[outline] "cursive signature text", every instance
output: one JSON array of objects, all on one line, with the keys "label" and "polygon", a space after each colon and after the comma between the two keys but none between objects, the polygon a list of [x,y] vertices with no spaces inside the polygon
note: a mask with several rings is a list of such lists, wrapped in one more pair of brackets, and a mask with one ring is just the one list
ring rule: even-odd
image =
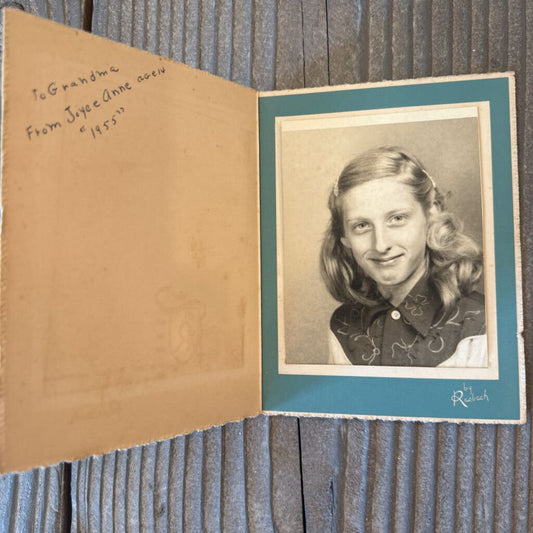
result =
[{"label": "cursive signature text", "polygon": [[465,383],[463,383],[463,387],[459,389],[454,390],[451,398],[454,407],[458,405],[468,408],[468,404],[471,403],[481,401],[489,401],[489,397],[485,388],[482,393],[474,391],[472,386]]}]

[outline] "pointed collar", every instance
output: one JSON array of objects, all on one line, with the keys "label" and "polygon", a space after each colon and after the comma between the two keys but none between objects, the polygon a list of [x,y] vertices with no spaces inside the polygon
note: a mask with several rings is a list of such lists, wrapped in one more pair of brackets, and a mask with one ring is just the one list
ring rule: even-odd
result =
[{"label": "pointed collar", "polygon": [[425,337],[434,320],[436,313],[441,306],[440,299],[436,291],[430,282],[427,276],[423,276],[417,283],[398,308],[404,319],[408,322],[421,334]]},{"label": "pointed collar", "polygon": [[[400,312],[404,321],[408,323],[418,331],[422,336],[426,336],[434,320],[435,315],[441,306],[440,299],[436,291],[431,284],[427,276],[423,276],[417,283],[403,301],[397,308]],[[363,320],[363,327],[366,329],[375,320],[377,316],[395,308],[387,301],[382,301],[376,305],[365,309]]]}]

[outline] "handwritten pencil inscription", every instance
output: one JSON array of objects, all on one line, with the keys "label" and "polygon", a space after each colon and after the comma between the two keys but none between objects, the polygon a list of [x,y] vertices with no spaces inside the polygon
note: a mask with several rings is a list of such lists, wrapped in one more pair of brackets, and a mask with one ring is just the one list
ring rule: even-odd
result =
[{"label": "handwritten pencil inscription", "polygon": [[24,134],[29,142],[35,142],[51,137],[57,132],[67,128],[75,127],[78,134],[84,134],[87,139],[95,140],[116,127],[119,123],[119,119],[127,110],[125,96],[135,91],[136,87],[149,82],[164,75],[166,71],[165,67],[159,67],[147,72],[141,72],[128,79],[124,76],[118,66],[112,65],[103,69],[95,69],[68,80],[58,81],[52,80],[41,88],[31,88],[32,100],[43,103],[62,95],[68,95],[70,99],[80,87],[94,85],[94,95],[76,103],[70,103],[49,120],[39,124],[30,123],[25,126]]},{"label": "handwritten pencil inscription", "polygon": [[48,83],[44,89],[33,88],[32,93],[35,100],[45,100],[50,97],[54,97],[60,94],[85,85],[89,85],[99,80],[107,77],[111,74],[119,72],[119,68],[112,65],[109,67],[101,70],[97,69],[91,70],[90,73],[77,76],[76,78],[65,81],[58,82],[54,80]]}]

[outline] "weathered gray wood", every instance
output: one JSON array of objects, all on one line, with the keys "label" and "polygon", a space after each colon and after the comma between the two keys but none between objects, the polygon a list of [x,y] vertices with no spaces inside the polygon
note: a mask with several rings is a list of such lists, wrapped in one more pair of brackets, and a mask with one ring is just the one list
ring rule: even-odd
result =
[{"label": "weathered gray wood", "polygon": [[[145,1],[133,3],[131,11],[131,45],[134,47],[143,49],[147,39],[146,12],[147,2]],[[112,8],[116,9],[116,3],[111,3]],[[121,9],[127,8],[125,6],[121,6]],[[194,12],[194,8],[190,11]]]},{"label": "weathered gray wood", "polygon": [[29,472],[0,476],[0,531],[18,532],[29,531],[56,531],[61,527],[60,505],[62,494],[62,488],[61,477],[62,467],[53,467],[35,469]]},{"label": "weathered gray wood", "polygon": [[516,446],[515,443],[515,428],[511,426],[498,426],[496,433],[495,476],[494,526],[494,531],[504,533],[512,522],[513,487],[515,479],[515,473],[514,471],[515,463],[514,459]]},{"label": "weathered gray wood", "polygon": [[62,1],[56,0],[4,0],[0,3],[0,7],[22,8],[26,12],[64,24],[79,28],[83,28],[84,17],[87,9],[86,3],[81,0],[66,0]]},{"label": "weathered gray wood", "polygon": [[431,61],[431,75],[436,76],[450,75],[452,72],[452,61],[453,57],[452,42],[452,32],[450,32],[450,22],[452,19],[452,3],[448,0],[437,0],[432,3]]},{"label": "weathered gray wood", "polygon": [[184,61],[184,50],[185,28],[185,0],[176,0],[171,2],[170,28],[168,37],[169,41],[169,48],[170,52],[169,57],[178,61]]},{"label": "weathered gray wood", "polygon": [[279,416],[270,418],[271,493],[273,526],[275,531],[281,533],[297,533],[304,532],[302,483],[300,465],[300,447],[299,422],[296,417]]},{"label": "weathered gray wood", "polygon": [[101,527],[103,531],[109,531],[113,529],[114,519],[114,484],[109,483],[109,481],[113,480],[119,481],[120,474],[117,468],[117,452],[104,455],[103,460],[101,483],[101,495],[100,499]]},{"label": "weathered gray wood", "polygon": [[245,457],[244,450],[244,422],[233,422],[223,426],[223,449],[222,485],[221,498],[222,502],[221,525],[223,531],[245,531],[247,522],[246,515]]},{"label": "weathered gray wood", "polygon": [[221,427],[214,427],[204,432],[204,451],[203,478],[202,483],[204,488],[202,497],[203,519],[203,531],[208,532],[217,532],[220,528],[221,498],[220,499],[222,484],[221,485],[222,459],[222,431]]},{"label": "weathered gray wood", "polygon": [[391,506],[393,499],[394,457],[394,447],[395,443],[393,422],[378,421],[370,425],[370,454],[368,479],[373,481],[367,485],[366,516],[370,531],[390,531],[392,524]]},{"label": "weathered gray wood", "polygon": [[89,459],[86,466],[87,470],[86,475],[88,486],[88,500],[87,511],[89,514],[90,518],[89,522],[91,525],[90,531],[98,531],[102,529],[101,497],[101,485],[103,465],[103,456],[96,456]]},{"label": "weathered gray wood", "polygon": [[458,428],[456,479],[455,506],[456,511],[455,516],[455,526],[458,531],[473,531],[474,523],[474,472],[475,450],[475,426],[471,424],[460,424]]},{"label": "weathered gray wood", "polygon": [[[525,117],[524,114],[528,111],[525,105],[526,71],[527,70],[526,61],[526,11],[524,2],[521,0],[509,0],[508,21],[507,69],[515,72],[516,78],[516,89],[517,107],[524,111],[518,114],[517,118],[518,128],[518,153],[520,177],[525,180],[524,171],[524,163],[526,160],[526,155],[523,151],[523,144],[524,138],[523,134]],[[523,259],[528,263],[528,257],[524,255]],[[527,212],[522,211],[523,216],[527,216]],[[522,187],[522,192],[528,193],[527,191]],[[526,329],[529,327],[526,321]]]},{"label": "weathered gray wood", "polygon": [[380,0],[369,3],[368,30],[368,53],[369,57],[368,62],[369,68],[368,77],[368,81],[380,81],[392,78],[392,57],[391,12],[392,7],[390,1],[386,0]]},{"label": "weathered gray wood", "polygon": [[[525,6],[524,26],[525,32],[523,44],[525,59],[524,65],[520,70],[522,75],[518,79],[523,83],[519,87],[519,103],[523,104],[517,114],[519,122],[519,153],[521,184],[520,196],[522,209],[521,213],[524,218],[522,226],[522,247],[524,290],[524,336],[528,354],[528,370],[527,375],[528,405],[530,409],[533,403],[533,355],[531,349],[533,345],[533,285],[531,281],[533,277],[533,232],[529,231],[532,226],[531,211],[533,204],[533,162],[530,157],[533,152],[533,82],[533,40],[529,37],[533,23],[533,5],[530,1]],[[533,516],[530,522],[533,523]]]},{"label": "weathered gray wood", "polygon": [[514,505],[519,505],[523,506],[527,508],[527,522],[530,528],[533,523],[533,490],[530,489],[533,485],[533,468],[531,464],[532,451],[533,445],[533,435],[531,435],[533,432],[533,425],[531,422],[531,412],[529,415],[529,421],[531,433],[530,433],[530,442],[529,467],[529,486],[530,488],[528,498],[520,501],[516,501]]},{"label": "weathered gray wood", "polygon": [[415,498],[414,511],[414,525],[413,530],[419,532],[433,531],[435,527],[436,478],[437,444],[437,425],[430,423],[417,423],[416,442],[415,476],[414,481]]},{"label": "weathered gray wood", "polygon": [[71,479],[72,486],[71,491],[71,526],[72,530],[76,531],[80,528],[79,524],[87,524],[87,520],[86,517],[81,518],[79,515],[80,509],[83,505],[80,500],[80,494],[84,489],[84,480],[81,476],[79,461],[72,464]]},{"label": "weathered gray wood", "polygon": [[233,35],[232,28],[232,23],[233,9],[231,0],[221,0],[217,2],[216,11],[217,26],[216,37],[216,60],[215,73],[220,76],[229,79],[231,75],[231,61],[232,39]]},{"label": "weathered gray wood", "polygon": [[185,446],[186,436],[173,438],[170,442],[168,480],[168,529],[172,531],[182,531],[184,519],[184,507],[185,451]]},{"label": "weathered gray wood", "polygon": [[512,522],[517,533],[526,533],[528,529],[528,509],[532,508],[532,501],[533,495],[531,495],[530,475],[531,437],[531,418],[529,415],[527,424],[523,426],[519,426],[515,428],[516,435],[515,458],[515,481],[513,489],[512,504]]},{"label": "weathered gray wood", "polygon": [[412,531],[414,516],[412,487],[415,473],[416,425],[411,422],[401,422],[396,424],[396,434],[394,455],[396,458],[396,465],[394,478],[395,490],[394,499],[392,503],[392,519],[395,531]]},{"label": "weathered gray wood", "polygon": [[184,477],[183,500],[184,511],[183,512],[183,532],[192,532],[201,531],[203,523],[202,495],[203,491],[202,481],[203,459],[203,454],[204,450],[203,443],[204,432],[195,432],[186,436],[185,451],[185,472]]},{"label": "weathered gray wood", "polygon": [[[306,524],[308,531],[433,531],[530,531],[533,523],[531,422],[518,428],[487,426],[374,422],[262,417],[255,421],[239,422],[144,447],[77,462],[72,465],[72,527],[74,531],[200,530],[249,531],[301,531]],[[132,4],[113,0],[94,0],[93,29],[95,33],[181,60],[244,84],[263,89],[324,85],[383,79],[511,69],[517,71],[517,91],[524,275],[526,345],[530,348],[533,337],[532,303],[533,239],[529,210],[533,202],[532,171],[533,135],[533,39],[528,38],[533,26],[533,3],[520,0],[432,0],[376,0],[313,0],[309,2],[242,0],[135,0]],[[0,530],[57,529],[60,516],[62,466],[0,477]],[[21,2],[28,11],[82,28],[86,10],[79,4],[39,0]]]},{"label": "weathered gray wood", "polygon": [[200,28],[199,24],[200,18],[200,0],[185,0],[184,13],[184,54],[183,61],[192,67],[199,68],[200,64],[200,37],[199,39]]},{"label": "weathered gray wood", "polygon": [[456,0],[452,4],[452,17],[453,23],[452,32],[452,74],[465,74],[470,72],[471,29],[471,14],[470,3]]},{"label": "weathered gray wood", "polygon": [[[153,504],[155,516],[154,519],[154,527],[156,532],[163,532],[168,530],[170,511],[169,513],[170,501],[169,495],[172,487],[170,477],[170,468],[171,450],[172,440],[167,440],[158,443],[156,448],[155,471],[155,478],[153,494]],[[110,528],[105,529],[107,532]]]},{"label": "weathered gray wood", "polygon": [[158,50],[157,45],[157,38],[159,29],[157,24],[158,20],[158,11],[159,5],[156,0],[147,0],[145,11],[144,32],[143,49],[156,54]]},{"label": "weathered gray wood", "polygon": [[288,0],[281,0],[278,2],[277,17],[276,65],[276,89],[290,89],[304,86],[305,82],[304,77],[302,15],[301,3]]},{"label": "weathered gray wood", "polygon": [[470,73],[476,73],[487,72],[489,67],[488,60],[488,29],[489,3],[485,0],[472,0],[471,17],[471,46]]},{"label": "weathered gray wood", "polygon": [[496,426],[476,426],[476,435],[474,469],[475,474],[474,481],[474,527],[475,531],[490,531],[494,525],[495,471],[495,462]]},{"label": "weathered gray wood", "polygon": [[[127,450],[127,461],[125,481],[125,491],[122,496],[125,497],[125,526],[128,531],[137,532],[140,530],[141,509],[140,508],[140,491],[142,450],[141,446]],[[91,523],[94,517],[90,515]],[[98,529],[94,525],[92,529]]]},{"label": "weathered gray wood", "polygon": [[431,39],[431,21],[432,17],[431,8],[431,2],[424,0],[413,0],[413,12],[412,16],[413,38],[413,76],[414,78],[431,76],[431,71],[432,44]]},{"label": "weathered gray wood", "polygon": [[368,28],[367,24],[368,14],[368,7],[367,2],[355,2],[348,0],[327,1],[328,45],[329,69],[329,81],[331,85],[363,82],[368,80]]},{"label": "weathered gray wood", "polygon": [[[72,468],[72,531],[154,531],[183,530],[185,519],[183,511],[184,501],[186,456],[185,455],[185,437],[178,438],[131,449],[116,452],[75,462]],[[189,471],[197,468],[198,462],[193,456],[195,452],[189,452]],[[189,473],[189,491],[194,491],[197,486],[190,478],[195,476]],[[193,515],[202,505],[195,505]],[[194,501],[194,497],[189,497],[189,501]]]},{"label": "weathered gray wood", "polygon": [[412,0],[404,0],[406,1],[392,3],[392,79],[404,79],[411,78],[413,74],[413,43],[412,20]]},{"label": "weathered gray wood", "polygon": [[488,52],[488,57],[489,71],[503,71],[507,69],[508,49],[508,15],[506,7],[508,0],[490,0],[489,4],[488,25],[488,41],[490,45]]},{"label": "weathered gray wood", "polygon": [[96,18],[92,17],[91,32],[98,35],[107,36],[116,40],[118,40],[118,35],[113,35],[111,28],[113,22],[117,23],[118,17],[114,17],[120,10],[110,8],[108,0],[96,0],[93,5],[95,11],[99,16]]},{"label": "weathered gray wood", "polygon": [[437,454],[436,477],[436,498],[435,527],[436,531],[452,533],[455,529],[455,508],[456,476],[457,438],[458,425],[453,424],[448,424],[444,423],[437,426]]},{"label": "weathered gray wood", "polygon": [[200,58],[199,63],[200,69],[213,73],[215,72],[215,63],[216,49],[215,44],[216,40],[216,21],[215,0],[202,0],[200,5],[199,22],[199,44]]},{"label": "weathered gray wood", "polygon": [[172,12],[174,5],[179,3],[174,0],[159,0],[157,3],[156,28],[155,26],[156,34],[156,38],[155,49],[157,54],[166,57],[171,57],[170,49],[171,43],[170,34],[172,26]]},{"label": "weathered gray wood", "polygon": [[270,439],[269,422],[267,416],[260,416],[245,420],[244,425],[245,482],[246,486],[246,512],[249,531],[274,531],[272,520],[272,506],[270,486],[271,471],[270,462],[270,452],[269,445]]},{"label": "weathered gray wood", "polygon": [[305,87],[325,86],[329,84],[328,53],[328,40],[327,9],[326,0],[310,0],[312,1],[302,2],[302,14],[304,73],[304,83]]},{"label": "weathered gray wood", "polygon": [[273,532],[271,492],[271,464],[269,444],[270,440],[269,423],[268,416],[260,416],[245,420],[244,425],[245,478],[247,526],[251,532]]},{"label": "weathered gray wood", "polygon": [[[113,522],[119,530],[125,531],[127,520],[126,504],[128,493],[128,455],[128,450],[120,450],[115,453],[115,468],[110,477],[103,481],[111,488],[113,495],[112,503],[113,507]],[[84,505],[83,492],[78,492],[78,499],[77,506]],[[88,529],[89,524],[82,522],[79,524],[81,530]]]},{"label": "weathered gray wood", "polygon": [[249,86],[251,82],[251,71],[253,12],[253,7],[252,0],[235,0],[233,4],[232,48],[232,59],[231,80],[236,82],[242,85]]},{"label": "weathered gray wood", "polygon": [[140,509],[139,518],[141,529],[147,531],[155,531],[155,507],[154,503],[156,464],[156,454],[157,444],[153,443],[142,447],[140,470],[140,474],[139,493],[140,491],[139,505]]},{"label": "weathered gray wood", "polygon": [[332,419],[301,418],[300,422],[302,455],[302,482],[306,531],[321,533],[338,531],[340,494],[340,484],[339,474],[343,455],[341,431],[343,421]]},{"label": "weathered gray wood", "polygon": [[275,87],[275,63],[277,24],[277,8],[275,0],[264,0],[254,2],[253,19],[252,65],[252,75],[251,86],[259,90],[273,90]]},{"label": "weathered gray wood", "polygon": [[341,464],[339,490],[339,503],[340,507],[339,530],[357,532],[365,530],[365,516],[367,492],[367,485],[369,477],[368,460],[370,441],[370,425],[369,421],[347,420],[341,426],[341,451],[343,459]]}]

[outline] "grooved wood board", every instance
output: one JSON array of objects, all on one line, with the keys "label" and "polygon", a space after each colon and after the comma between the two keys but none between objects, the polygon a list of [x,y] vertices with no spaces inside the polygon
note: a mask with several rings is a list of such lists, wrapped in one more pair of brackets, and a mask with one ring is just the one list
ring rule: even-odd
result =
[{"label": "grooved wood board", "polygon": [[[73,531],[173,531],[439,531],[531,531],[533,527],[533,485],[531,420],[521,427],[412,423],[263,416],[150,445],[46,469],[0,477],[0,531],[61,530],[70,516]],[[517,73],[518,139],[523,255],[525,330],[529,410],[531,406],[531,378],[533,239],[530,210],[533,204],[533,3],[522,0],[232,0],[154,0],[126,2],[94,0],[92,16],[92,32],[175,59],[260,90],[279,89],[427,76],[513,70]],[[78,27],[84,26],[90,3],[21,1],[27,11]]]}]

